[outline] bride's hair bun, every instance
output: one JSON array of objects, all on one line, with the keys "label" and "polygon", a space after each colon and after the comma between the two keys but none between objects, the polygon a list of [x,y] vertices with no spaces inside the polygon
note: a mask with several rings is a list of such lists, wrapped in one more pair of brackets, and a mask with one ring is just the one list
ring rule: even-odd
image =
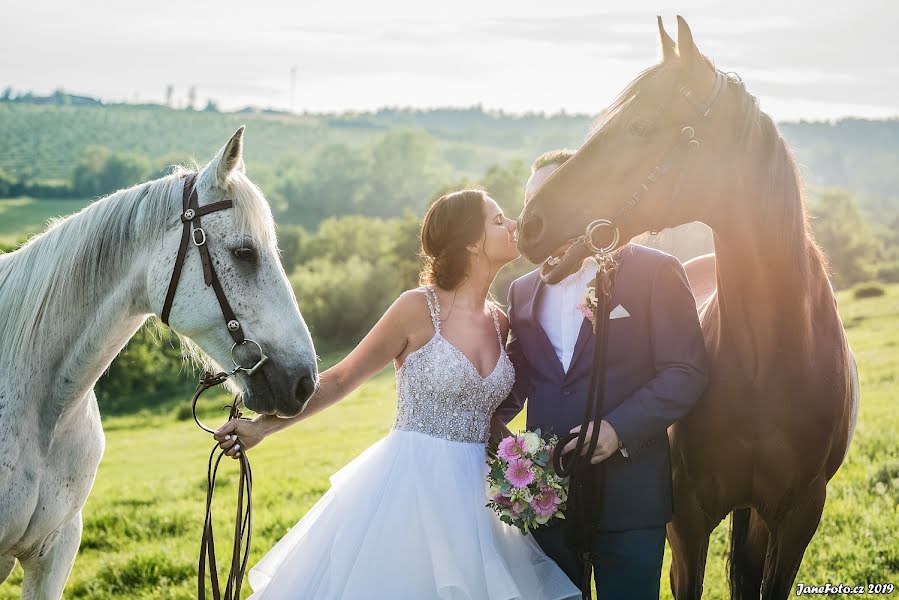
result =
[{"label": "bride's hair bun", "polygon": [[420,255],[424,264],[419,279],[419,284],[435,284],[443,289],[452,289],[459,285],[466,277],[469,263],[469,253],[466,246],[475,242],[484,235],[484,215],[483,208],[487,194],[483,189],[473,188],[445,194],[431,204],[422,222]]}]

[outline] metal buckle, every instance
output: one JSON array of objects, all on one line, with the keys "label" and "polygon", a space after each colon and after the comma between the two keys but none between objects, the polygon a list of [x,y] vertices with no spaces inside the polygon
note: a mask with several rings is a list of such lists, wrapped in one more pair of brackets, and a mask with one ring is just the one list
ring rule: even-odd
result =
[{"label": "metal buckle", "polygon": [[[235,342],[231,348],[231,355],[232,361],[235,367],[232,372],[235,372],[239,370],[245,372],[249,375],[251,375],[263,365],[269,359],[263,352],[260,345],[252,339],[247,338],[239,343]],[[234,356],[234,349],[238,346],[247,343],[251,343],[256,345],[260,354],[260,358],[258,362],[251,367],[245,367],[238,363]]]},{"label": "metal buckle", "polygon": [[[586,242],[589,248],[595,253],[604,255],[608,253],[617,246],[620,238],[620,233],[617,227],[612,221],[605,219],[598,219],[590,223],[587,227],[586,234]],[[600,227],[610,227],[613,231],[613,239],[606,247],[598,248],[593,241],[593,232]]]},{"label": "metal buckle", "polygon": [[[191,236],[194,244],[199,247],[206,243],[206,235],[204,230],[200,226],[192,229]],[[197,241],[196,235],[198,231],[201,235],[201,240]]]}]

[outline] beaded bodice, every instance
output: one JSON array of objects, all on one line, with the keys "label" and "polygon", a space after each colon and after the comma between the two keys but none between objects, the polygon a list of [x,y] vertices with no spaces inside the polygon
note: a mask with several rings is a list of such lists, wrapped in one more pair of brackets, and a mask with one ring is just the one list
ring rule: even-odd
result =
[{"label": "beaded bodice", "polygon": [[436,293],[429,285],[417,289],[425,293],[435,331],[434,335],[426,344],[407,355],[403,363],[396,373],[396,382],[398,401],[395,429],[414,431],[453,441],[482,443],[488,440],[492,414],[509,393],[514,383],[514,366],[504,350],[496,308],[489,304],[500,348],[500,355],[497,364],[489,375],[483,378],[466,355],[442,336],[440,330],[440,304]]}]

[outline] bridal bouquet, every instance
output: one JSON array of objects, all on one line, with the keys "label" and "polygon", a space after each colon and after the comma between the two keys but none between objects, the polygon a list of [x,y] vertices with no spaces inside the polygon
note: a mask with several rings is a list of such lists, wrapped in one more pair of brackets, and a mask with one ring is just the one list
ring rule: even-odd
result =
[{"label": "bridal bouquet", "polygon": [[566,505],[568,480],[557,475],[551,465],[552,451],[559,439],[554,435],[547,441],[542,438],[539,430],[506,437],[499,443],[496,453],[488,458],[487,495],[489,501],[487,505],[498,513],[502,521],[518,528],[524,534],[556,518],[563,519]]}]

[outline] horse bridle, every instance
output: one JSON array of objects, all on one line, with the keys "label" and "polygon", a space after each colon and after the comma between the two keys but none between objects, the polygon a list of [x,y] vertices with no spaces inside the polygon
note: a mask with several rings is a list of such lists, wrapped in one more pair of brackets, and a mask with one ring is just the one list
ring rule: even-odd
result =
[{"label": "horse bridle", "polygon": [[[620,240],[620,234],[616,222],[630,214],[649,191],[651,187],[672,170],[673,165],[681,150],[681,146],[685,144],[687,155],[682,169],[672,191],[670,204],[674,204],[679,196],[681,184],[688,170],[689,158],[702,146],[697,134],[697,127],[687,124],[681,130],[680,134],[669,147],[660,160],[653,168],[640,185],[616,212],[612,219],[596,219],[588,225],[584,234],[566,241],[572,243],[567,252],[579,245],[586,245],[593,255],[605,255],[614,250]],[[716,69],[714,83],[708,99],[704,103],[695,100],[692,90],[685,85],[678,86],[678,92],[691,106],[695,108],[702,119],[706,119],[726,88],[728,80],[727,75]],[[593,235],[602,229],[609,229],[612,240],[604,246],[597,246]],[[560,257],[551,257],[546,260],[552,267],[562,262]]]},{"label": "horse bridle", "polygon": [[[605,471],[603,462],[593,465],[590,461],[598,443],[600,427],[592,424],[599,423],[602,417],[605,391],[609,312],[613,287],[619,264],[613,253],[620,239],[620,232],[614,220],[597,218],[588,225],[584,234],[570,240],[573,245],[586,245],[599,267],[594,281],[597,304],[593,317],[594,355],[583,419],[578,433],[569,433],[559,441],[553,452],[552,461],[554,470],[562,477],[569,477],[568,511],[571,517],[567,519],[567,543],[574,548],[582,567],[583,584],[582,599],[590,600],[592,570],[591,541],[603,507]],[[679,135],[641,185],[616,212],[615,219],[620,219],[633,211],[650,187],[669,172],[682,144],[686,143],[687,157],[672,192],[672,203],[676,201],[692,153],[699,149],[701,143],[696,136],[696,128],[686,124]],[[709,100],[698,104],[688,86],[680,85],[678,91],[700,114],[702,119],[706,119],[727,85],[727,76],[716,69],[716,78]],[[604,246],[597,246],[594,237],[595,232],[606,228],[610,230],[612,240]],[[574,450],[564,456],[561,451],[571,441],[577,439]],[[587,435],[589,429],[591,434],[588,442]]]},{"label": "horse bridle", "polygon": [[[191,174],[186,177],[183,188],[183,209],[180,219],[183,224],[182,237],[161,314],[161,321],[169,326],[169,316],[177,289],[187,250],[191,241],[198,248],[204,273],[204,281],[207,286],[212,286],[226,323],[226,327],[234,342],[230,351],[234,368],[229,372],[230,376],[242,370],[251,376],[268,360],[257,341],[245,337],[241,323],[237,319],[224,292],[214,267],[208,247],[206,233],[201,224],[200,217],[212,213],[233,207],[233,202],[229,200],[219,201],[200,207],[196,190],[196,174]],[[259,360],[251,367],[243,367],[234,357],[235,348],[248,343],[256,346],[260,354]]]},{"label": "horse bridle", "polygon": [[[228,301],[215,270],[208,246],[208,239],[199,217],[234,207],[231,199],[200,206],[196,189],[197,175],[192,173],[186,177],[183,185],[181,221],[183,225],[181,240],[161,314],[161,321],[169,326],[169,316],[190,242],[198,248],[206,285],[212,287],[222,312],[228,332],[234,341],[230,351],[233,367],[229,372],[204,373],[192,398],[192,415],[198,426],[209,433],[215,432],[202,423],[197,416],[196,407],[199,396],[206,390],[220,384],[241,371],[252,377],[268,360],[259,343],[245,336],[241,323],[236,317]],[[212,516],[212,502],[218,465],[226,453],[222,449],[213,463],[216,451],[220,449],[217,443],[212,449],[207,466],[207,487],[206,512],[201,543],[198,573],[198,600],[205,600],[205,568],[208,560],[213,600],[236,600],[240,598],[240,591],[248,561],[251,536],[251,517],[252,471],[245,451],[240,453],[240,476],[231,563],[224,595],[220,591],[215,555]],[[237,347],[246,344],[255,345],[261,357],[250,367],[241,366],[233,353]],[[229,420],[242,418],[239,396],[235,396],[229,408]]]}]

